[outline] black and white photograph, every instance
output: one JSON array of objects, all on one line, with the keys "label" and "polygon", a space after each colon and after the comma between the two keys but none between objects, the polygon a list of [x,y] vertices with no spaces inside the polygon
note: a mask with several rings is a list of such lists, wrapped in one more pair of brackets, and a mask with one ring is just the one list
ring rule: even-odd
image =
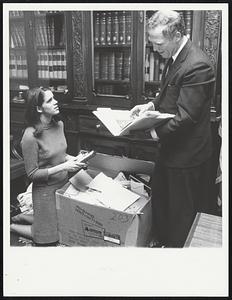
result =
[{"label": "black and white photograph", "polygon": [[228,5],[224,3],[104,3],[40,3],[4,3],[3,8],[3,153],[4,186],[3,193],[4,296],[228,296],[228,221],[229,217],[228,178]]}]

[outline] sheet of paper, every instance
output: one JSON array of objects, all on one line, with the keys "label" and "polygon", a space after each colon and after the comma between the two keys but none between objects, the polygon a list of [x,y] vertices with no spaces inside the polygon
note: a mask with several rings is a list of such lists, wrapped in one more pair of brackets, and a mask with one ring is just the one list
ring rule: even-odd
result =
[{"label": "sheet of paper", "polygon": [[100,200],[99,202],[99,192],[93,191],[89,191],[81,192],[76,189],[71,183],[68,188],[66,190],[64,194],[66,196],[79,201],[87,203],[92,205],[105,206]]},{"label": "sheet of paper", "polygon": [[93,189],[94,190],[101,191],[101,193],[99,193],[99,201],[100,201],[106,206],[110,208],[118,210],[123,211],[136,201],[136,200],[140,198],[140,196],[128,190],[123,187],[117,182],[111,179],[113,178],[108,177],[103,173],[102,172],[96,176],[91,182],[92,183],[88,184],[89,188]]},{"label": "sheet of paper", "polygon": [[126,110],[113,110],[109,108],[99,108],[95,111],[93,111],[93,114],[98,117],[97,118],[101,120],[101,121],[106,127],[114,136],[118,136],[120,135],[123,128],[131,122],[130,113],[130,111]]}]

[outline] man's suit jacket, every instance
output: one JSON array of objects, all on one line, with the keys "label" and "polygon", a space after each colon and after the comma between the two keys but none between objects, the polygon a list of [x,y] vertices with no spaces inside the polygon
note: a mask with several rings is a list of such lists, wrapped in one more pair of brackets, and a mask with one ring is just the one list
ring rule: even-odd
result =
[{"label": "man's suit jacket", "polygon": [[161,147],[160,150],[160,157],[166,165],[170,167],[181,168],[196,166],[210,158],[212,150],[211,141],[210,114],[210,105],[213,94],[213,89],[215,81],[214,73],[208,57],[201,49],[194,46],[192,42],[189,40],[179,54],[170,68],[166,78],[161,84],[161,88],[159,96],[154,101],[155,109],[163,112],[175,114],[175,117],[155,129],[160,140]]}]

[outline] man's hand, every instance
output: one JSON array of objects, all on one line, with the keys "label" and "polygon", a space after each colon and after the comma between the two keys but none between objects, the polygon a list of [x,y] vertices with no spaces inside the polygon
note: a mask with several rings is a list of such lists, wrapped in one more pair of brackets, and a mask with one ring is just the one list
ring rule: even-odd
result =
[{"label": "man's hand", "polygon": [[134,118],[140,115],[146,111],[151,110],[155,110],[154,104],[151,102],[150,102],[146,104],[137,105],[133,108],[131,109],[130,114],[131,117]]}]

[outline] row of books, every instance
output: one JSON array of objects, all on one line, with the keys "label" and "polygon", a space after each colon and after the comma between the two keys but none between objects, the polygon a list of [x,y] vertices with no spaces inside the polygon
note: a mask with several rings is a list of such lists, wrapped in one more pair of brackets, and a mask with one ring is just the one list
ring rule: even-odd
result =
[{"label": "row of books", "polygon": [[53,10],[55,11],[51,10],[47,11],[48,10],[44,11],[40,11],[38,10],[33,12],[35,13],[33,14],[38,15],[43,15],[50,14],[59,13],[60,11]]},{"label": "row of books", "polygon": [[146,48],[145,61],[145,67],[144,78],[145,82],[154,81],[159,81],[161,80],[162,72],[164,68],[164,60],[159,56],[148,48]]},{"label": "row of books", "polygon": [[12,17],[23,17],[23,11],[9,11],[9,16]]},{"label": "row of books", "polygon": [[130,51],[110,51],[106,52],[106,51],[101,52],[96,50],[94,58],[94,78],[96,79],[113,80],[129,80],[130,76],[131,55]]},{"label": "row of books", "polygon": [[9,73],[11,78],[27,78],[28,76],[27,64],[26,53],[22,53],[24,52],[20,53],[10,53],[10,55],[9,60],[10,58],[9,65]]},{"label": "row of books", "polygon": [[36,45],[39,46],[45,47],[50,46],[48,47],[60,46],[64,46],[65,44],[65,40],[64,25],[59,27],[60,28],[55,28],[55,22],[54,18],[39,18],[41,19],[36,19],[36,27],[35,25],[36,31]]},{"label": "row of books", "polygon": [[12,48],[16,48],[25,47],[26,43],[25,42],[25,34],[24,27],[23,23],[19,22],[16,23],[18,24],[13,23],[11,24],[10,33],[10,47]]},{"label": "row of books", "polygon": [[124,45],[131,44],[131,38],[132,34],[131,31],[132,25],[132,21],[131,12],[121,11],[108,12],[103,11],[101,12],[96,12],[94,15],[94,43],[96,46],[101,45]]},{"label": "row of books", "polygon": [[37,55],[37,59],[38,77],[41,79],[65,79],[67,78],[66,59],[66,51],[64,50],[40,50]]}]

